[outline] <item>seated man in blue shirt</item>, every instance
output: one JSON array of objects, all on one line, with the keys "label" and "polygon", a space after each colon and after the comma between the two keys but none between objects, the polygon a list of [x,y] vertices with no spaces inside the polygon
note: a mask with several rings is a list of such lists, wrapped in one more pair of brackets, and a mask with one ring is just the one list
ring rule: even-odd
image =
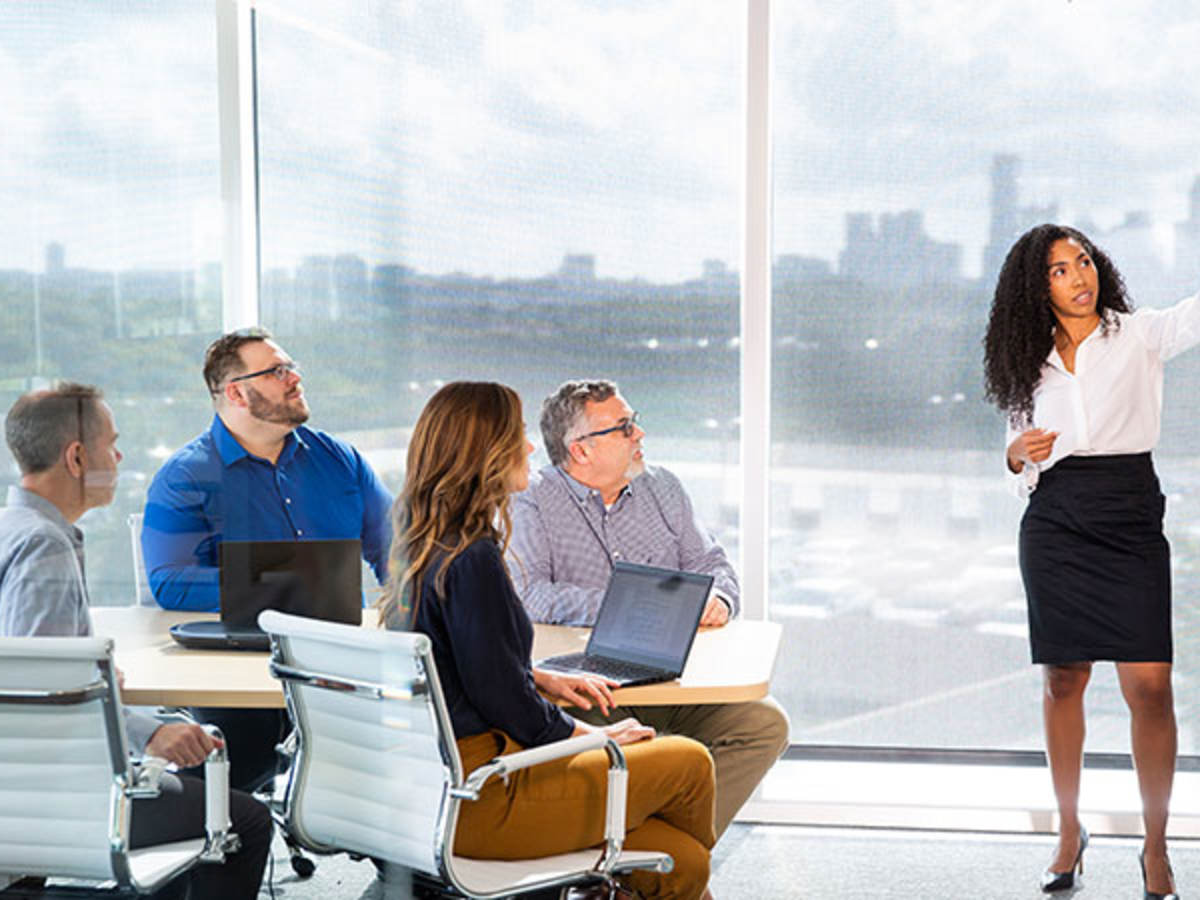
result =
[{"label": "seated man in blue shirt", "polygon": [[[0,636],[80,636],[92,633],[84,563],[83,532],[73,524],[86,510],[111,504],[117,483],[117,466],[121,459],[112,412],[96,388],[62,382],[51,389],[21,396],[8,413],[5,424],[6,440],[21,472],[20,484],[8,487],[7,507],[0,509]],[[248,795],[234,791],[229,801],[233,827],[243,846],[222,865],[202,865],[155,896],[182,896],[190,880],[192,896],[252,899],[257,895],[270,845],[271,823],[267,809]],[[160,798],[134,802],[131,823],[131,848],[204,835],[204,785],[187,776],[164,776]],[[216,743],[198,724],[161,722],[145,713],[125,708],[126,729],[131,749],[187,767],[201,764]]]},{"label": "seated man in blue shirt", "polygon": [[[686,492],[672,472],[644,463],[641,442],[645,434],[636,417],[612,381],[569,381],[543,402],[540,430],[552,465],[532,476],[527,490],[513,498],[509,570],[528,613],[534,622],[592,626],[616,559],[714,575],[714,588],[700,624],[720,627],[740,611],[740,592],[736,574],[723,549],[698,522]],[[631,716],[663,733],[685,735],[706,744],[714,758],[716,778],[715,828],[718,838],[787,745],[789,726],[785,713],[771,697],[744,703],[619,708],[614,718]],[[589,721],[601,722],[596,710],[572,713]]]},{"label": "seated man in blue shirt", "polygon": [[[231,332],[214,341],[206,352],[203,372],[216,412],[209,429],[171,456],[155,476],[148,491],[141,540],[149,583],[159,605],[168,609],[215,611],[219,609],[218,548],[222,540],[264,540],[361,539],[365,559],[383,583],[391,536],[388,514],[392,498],[357,449],[327,433],[305,426],[310,414],[298,366],[263,328]],[[254,789],[275,772],[275,744],[286,735],[287,717],[278,710],[202,710],[196,714],[222,728],[229,740],[233,767],[230,780],[236,785]]]}]

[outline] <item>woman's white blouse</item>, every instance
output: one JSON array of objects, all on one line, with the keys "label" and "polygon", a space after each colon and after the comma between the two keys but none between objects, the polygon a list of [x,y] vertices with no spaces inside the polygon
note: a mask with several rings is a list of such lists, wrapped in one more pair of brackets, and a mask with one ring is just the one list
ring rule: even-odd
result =
[{"label": "woman's white blouse", "polygon": [[[1057,350],[1052,348],[1034,393],[1033,427],[1059,432],[1050,457],[1039,464],[1026,463],[1022,472],[1010,476],[1018,496],[1027,496],[1035,489],[1041,474],[1067,455],[1107,455],[1149,452],[1158,442],[1161,426],[1163,363],[1200,342],[1200,293],[1165,309],[1140,308],[1131,313],[1115,313],[1106,331],[1098,327],[1076,349],[1074,375],[1067,370]],[[1008,426],[1006,448],[1021,433]]]}]

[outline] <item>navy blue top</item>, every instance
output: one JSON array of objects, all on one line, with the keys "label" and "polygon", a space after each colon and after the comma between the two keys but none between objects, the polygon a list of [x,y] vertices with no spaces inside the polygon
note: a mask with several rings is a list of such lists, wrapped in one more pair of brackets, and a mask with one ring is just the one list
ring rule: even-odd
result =
[{"label": "navy blue top", "polygon": [[455,558],[445,574],[444,599],[439,599],[432,586],[439,562],[435,562],[424,582],[414,630],[427,634],[431,639],[434,657],[456,738],[465,738],[494,729],[503,731],[523,747],[532,747],[569,737],[575,728],[573,719],[538,693],[533,680],[531,661],[533,627],[511,583],[496,543],[489,539],[480,539]]},{"label": "navy blue top", "polygon": [[276,463],[248,453],[235,439],[218,415],[209,429],[171,456],[156,474],[148,490],[141,543],[150,586],[160,607],[212,612],[219,610],[218,547],[222,540],[273,540],[362,539],[363,556],[383,583],[391,535],[389,519],[390,495],[355,447],[324,432],[301,426],[288,435]]}]

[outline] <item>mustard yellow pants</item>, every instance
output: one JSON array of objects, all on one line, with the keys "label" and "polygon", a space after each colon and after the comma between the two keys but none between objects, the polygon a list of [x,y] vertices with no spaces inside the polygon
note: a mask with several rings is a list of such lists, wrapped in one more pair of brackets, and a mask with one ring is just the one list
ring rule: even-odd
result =
[{"label": "mustard yellow pants", "polygon": [[[596,750],[519,771],[506,780],[492,779],[481,792],[480,800],[461,803],[454,849],[456,854],[475,858],[522,859],[573,851],[603,844],[608,758],[604,751]],[[703,894],[709,879],[710,851],[714,843],[714,779],[712,759],[704,746],[688,738],[668,736],[623,746],[629,772],[625,848],[669,852],[675,866],[671,873],[636,872],[622,878],[648,898],[696,900]],[[466,773],[494,757],[523,749],[502,732],[494,731],[458,740],[457,744]]]}]

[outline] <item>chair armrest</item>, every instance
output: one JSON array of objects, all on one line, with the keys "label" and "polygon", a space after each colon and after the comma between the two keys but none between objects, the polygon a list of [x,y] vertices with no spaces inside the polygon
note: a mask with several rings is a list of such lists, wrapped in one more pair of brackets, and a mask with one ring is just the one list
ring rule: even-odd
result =
[{"label": "chair armrest", "polygon": [[131,761],[132,782],[124,790],[125,795],[132,799],[157,798],[161,794],[160,784],[162,776],[168,764],[167,760],[153,756],[145,756]]},{"label": "chair armrest", "polygon": [[574,755],[588,750],[604,748],[612,739],[599,731],[565,739],[492,759],[468,775],[464,782],[463,789],[470,794],[464,798],[473,800],[478,799],[478,792],[492,776],[506,777],[511,773],[552,760]]},{"label": "chair armrest", "polygon": [[602,732],[593,732],[494,758],[469,774],[460,788],[451,788],[450,795],[463,800],[477,800],[484,784],[495,775],[505,778],[511,773],[557,759],[596,749],[604,749],[609,755],[609,764],[605,816],[605,851],[595,867],[597,872],[608,876],[618,860],[625,835],[625,815],[627,800],[627,769],[624,755],[616,741]]},{"label": "chair armrest", "polygon": [[[225,746],[220,746],[213,749],[205,761],[205,820],[206,844],[200,858],[202,862],[223,862],[227,853],[233,852],[240,848],[240,838],[230,830],[231,824],[229,809],[229,765]],[[217,726],[207,725],[203,728],[213,737],[223,742],[223,736]]]}]

